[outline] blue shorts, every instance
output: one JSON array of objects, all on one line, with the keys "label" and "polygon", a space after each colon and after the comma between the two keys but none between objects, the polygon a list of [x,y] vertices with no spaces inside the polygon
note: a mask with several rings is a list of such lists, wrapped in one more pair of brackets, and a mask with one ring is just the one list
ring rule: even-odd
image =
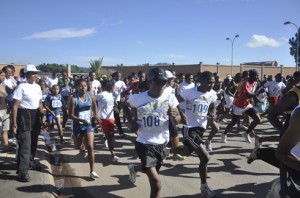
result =
[{"label": "blue shorts", "polygon": [[[48,112],[47,111],[46,118],[47,122],[52,122],[52,121],[54,118],[54,116]],[[53,110],[53,111],[55,115],[55,117],[59,117],[60,115],[60,111],[58,110]]]},{"label": "blue shorts", "polygon": [[77,123],[79,122],[74,122],[73,120],[73,135],[79,137],[77,136],[84,135],[87,133],[94,133],[94,127],[93,129],[92,124],[87,125],[81,124]]}]

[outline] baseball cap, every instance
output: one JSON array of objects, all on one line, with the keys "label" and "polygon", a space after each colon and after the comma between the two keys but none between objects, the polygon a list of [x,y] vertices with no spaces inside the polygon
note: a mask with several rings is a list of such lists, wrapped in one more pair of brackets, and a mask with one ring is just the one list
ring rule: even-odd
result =
[{"label": "baseball cap", "polygon": [[24,73],[31,72],[40,72],[40,70],[36,70],[38,69],[34,66],[36,65],[31,64],[27,64],[29,65],[26,65],[24,69]]},{"label": "baseball cap", "polygon": [[169,80],[171,78],[175,78],[176,77],[172,74],[173,73],[168,70],[165,70],[166,76]]},{"label": "baseball cap", "polygon": [[232,77],[229,73],[226,77],[227,79],[232,80]]},{"label": "baseball cap", "polygon": [[149,80],[147,81],[165,81],[169,79],[167,78],[165,70],[158,68],[152,68],[154,69],[150,69],[148,73],[147,79]]}]

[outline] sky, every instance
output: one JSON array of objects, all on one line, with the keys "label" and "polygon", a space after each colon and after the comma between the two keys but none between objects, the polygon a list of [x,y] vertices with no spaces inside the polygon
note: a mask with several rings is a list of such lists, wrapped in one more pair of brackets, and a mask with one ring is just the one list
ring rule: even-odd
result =
[{"label": "sky", "polygon": [[[294,0],[143,0],[7,0],[0,0],[0,44],[0,64],[7,64],[11,63],[20,64],[34,64],[51,63],[77,65],[81,67],[89,67],[89,61],[103,57],[103,66],[114,66],[120,64],[125,66],[145,64],[168,63],[177,65],[190,64],[197,64],[201,61],[205,64],[212,64],[231,65],[231,57],[233,57],[233,65],[239,65],[244,62],[269,61],[277,61],[279,65],[295,67],[294,57],[290,56],[288,39],[295,36],[296,27],[292,25],[282,25],[286,21],[291,21],[300,27],[300,0]],[[240,35],[233,42],[235,35]],[[227,36],[232,40],[226,40]]]}]

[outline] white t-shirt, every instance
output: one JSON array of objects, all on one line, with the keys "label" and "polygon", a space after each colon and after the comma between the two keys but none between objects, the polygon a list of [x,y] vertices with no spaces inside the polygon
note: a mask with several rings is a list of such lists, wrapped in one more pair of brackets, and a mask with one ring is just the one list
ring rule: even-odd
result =
[{"label": "white t-shirt", "polygon": [[48,77],[45,81],[45,82],[49,88],[52,88],[53,86],[58,84],[58,78],[53,79],[52,77]]},{"label": "white t-shirt", "polygon": [[282,91],[286,86],[283,82],[269,81],[265,83],[264,86],[264,87],[268,88],[268,92],[271,98],[272,97],[277,97],[281,95],[282,93]]},{"label": "white t-shirt", "polygon": [[9,87],[10,89],[14,89],[17,85],[17,81],[12,77],[8,78],[10,79],[5,78],[3,82],[3,85]]},{"label": "white t-shirt", "polygon": [[[189,84],[185,81],[180,84],[179,85],[179,94],[181,94],[183,90],[194,88],[195,86],[194,82],[193,82]],[[184,110],[185,112],[186,106],[186,102],[184,101],[179,104],[180,109]]]},{"label": "white t-shirt", "polygon": [[15,90],[13,96],[13,98],[20,101],[20,105],[19,108],[26,109],[37,109],[39,106],[39,102],[42,98],[42,93],[41,89],[39,85],[35,83],[32,84],[28,83],[21,83]]},{"label": "white t-shirt", "polygon": [[172,86],[168,86],[164,89],[164,93],[167,94],[171,94],[175,95],[175,88],[171,87]]},{"label": "white t-shirt", "polygon": [[187,117],[188,125],[188,126],[192,127],[196,127],[200,126],[201,128],[206,129],[207,125],[207,115],[209,108],[210,104],[216,102],[217,98],[216,92],[212,91],[204,93],[198,91],[196,86],[195,88],[185,90],[180,94],[182,98],[186,101],[186,109],[185,113]]},{"label": "white t-shirt", "polygon": [[173,94],[167,94],[163,93],[159,98],[153,98],[148,95],[148,91],[142,92],[144,93],[130,95],[128,102],[133,108],[137,108],[137,121],[139,125],[139,128],[137,132],[137,137],[136,141],[145,144],[151,144],[153,145],[162,144],[169,141],[169,117],[167,113],[170,107],[174,108],[178,105],[178,101]]},{"label": "white t-shirt", "polygon": [[96,99],[98,108],[98,115],[100,119],[114,119],[113,106],[114,108],[114,99],[113,94],[106,91],[104,91],[96,95]]},{"label": "white t-shirt", "polygon": [[94,96],[98,94],[98,88],[101,88],[101,84],[98,80],[94,80],[90,83],[92,83],[92,92]]},{"label": "white t-shirt", "polygon": [[120,101],[121,97],[120,96],[123,91],[127,88],[124,82],[120,80],[119,81],[115,81],[115,89],[113,94],[115,99],[115,101]]}]

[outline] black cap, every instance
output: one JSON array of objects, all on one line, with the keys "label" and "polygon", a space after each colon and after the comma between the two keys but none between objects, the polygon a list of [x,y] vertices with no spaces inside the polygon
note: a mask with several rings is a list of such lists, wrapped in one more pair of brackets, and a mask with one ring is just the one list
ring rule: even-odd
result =
[{"label": "black cap", "polygon": [[158,68],[154,68],[150,70],[149,71],[147,78],[148,81],[165,81],[169,79],[166,77],[166,73],[165,70]]}]

